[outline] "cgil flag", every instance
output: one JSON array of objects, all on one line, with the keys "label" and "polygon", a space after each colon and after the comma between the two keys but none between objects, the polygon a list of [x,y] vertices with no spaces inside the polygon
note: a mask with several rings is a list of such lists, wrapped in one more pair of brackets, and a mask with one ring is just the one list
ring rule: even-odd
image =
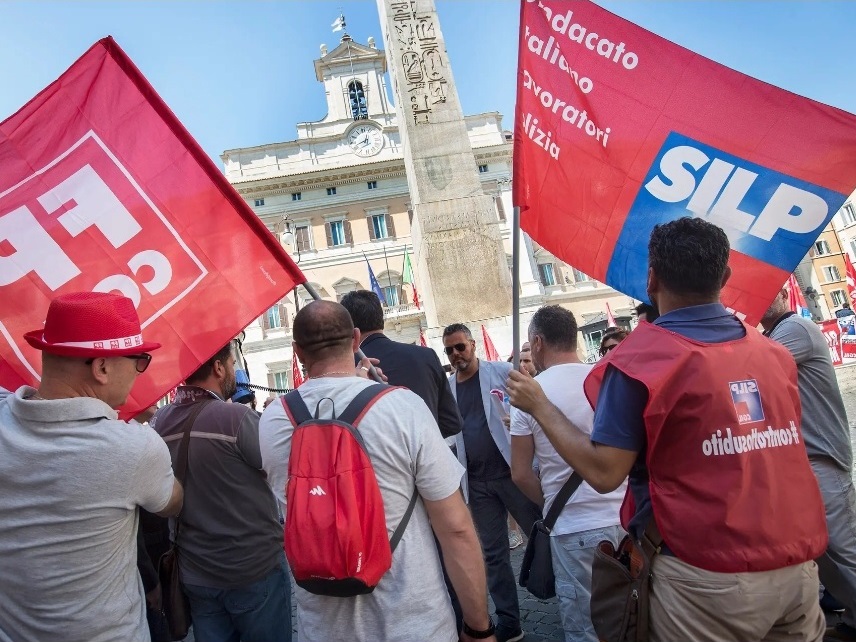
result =
[{"label": "cgil flag", "polygon": [[423,330],[421,326],[420,327],[420,345],[423,347],[428,347],[425,339]]},{"label": "cgil flag", "polygon": [[304,379],[302,373],[297,355],[293,351],[292,362],[292,390],[296,390],[301,385],[304,383]]},{"label": "cgil flag", "polygon": [[39,385],[42,355],[23,341],[22,334],[43,324],[50,301],[60,294],[78,291],[118,292],[134,300],[146,339],[162,343],[147,371],[139,376],[120,416],[127,418],[156,402],[305,277],[113,39],[108,37],[96,43],[53,83],[0,125],[0,358],[0,386],[13,389],[22,384]]},{"label": "cgil flag", "polygon": [[612,312],[608,302],[606,304],[607,317],[606,322],[607,320],[607,328],[614,327],[619,327]]},{"label": "cgil flag", "polygon": [[721,299],[755,325],[769,302],[856,185],[856,116],[782,90],[713,62],[610,13],[588,0],[522,1],[521,8],[514,146],[514,201],[521,209],[521,226],[538,243],[568,263],[632,297],[646,301],[647,245],[653,226],[686,216],[701,217],[723,228],[730,238],[732,276]]},{"label": "cgil flag", "polygon": [[420,303],[416,286],[409,254],[406,245],[405,247],[404,262],[402,274],[403,274],[402,281],[405,284],[409,284],[412,289],[412,295],[413,301],[417,309],[420,309]]},{"label": "cgil flag", "polygon": [[337,32],[343,30],[346,25],[345,18],[343,14],[342,14],[332,23],[331,27],[333,32]]},{"label": "cgil flag", "polygon": [[488,361],[499,361],[500,357],[498,352],[487,331],[484,325],[481,325],[481,327],[485,352],[485,356]]},{"label": "cgil flag", "polygon": [[383,305],[386,306],[387,304],[385,296],[383,291],[377,280],[369,262],[367,257],[364,256],[367,266],[370,285],[371,290],[377,295]]}]

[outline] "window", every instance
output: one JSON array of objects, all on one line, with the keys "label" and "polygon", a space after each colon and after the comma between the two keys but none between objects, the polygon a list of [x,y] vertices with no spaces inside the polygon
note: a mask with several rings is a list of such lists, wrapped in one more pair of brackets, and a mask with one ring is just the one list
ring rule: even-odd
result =
[{"label": "window", "polygon": [[311,240],[310,229],[309,225],[297,225],[294,230],[295,246],[299,253],[309,251],[312,249]]},{"label": "window", "polygon": [[848,202],[840,209],[843,221],[845,226],[850,225],[856,223],[856,211],[852,203]]},{"label": "window", "polygon": [[255,199],[254,203],[255,207],[260,207],[265,205],[265,201],[264,198],[260,198],[262,199]]},{"label": "window", "polygon": [[270,329],[275,329],[283,327],[282,321],[281,308],[279,304],[272,306],[267,312],[266,315],[267,327]]},{"label": "window", "polygon": [[398,286],[394,285],[389,285],[391,286],[384,287],[383,291],[387,306],[395,306],[399,305],[399,290]]},{"label": "window", "polygon": [[851,256],[856,256],[856,239],[852,239],[849,241],[850,245],[850,252]]},{"label": "window", "polygon": [[354,79],[348,85],[348,93],[350,109],[354,120],[367,119],[368,117],[366,98],[362,83]]},{"label": "window", "polygon": [[288,381],[288,371],[281,371],[273,373],[273,387],[279,390],[286,390],[291,388]]},{"label": "window", "polygon": [[291,193],[291,197],[292,201],[300,201],[302,198],[302,194],[301,192],[297,192],[295,193]]},{"label": "window", "polygon": [[375,239],[384,239],[388,237],[388,233],[386,221],[386,215],[381,214],[379,215],[375,215],[371,217],[371,223],[373,235]]},{"label": "window", "polygon": [[586,282],[591,280],[589,276],[575,268],[572,268],[575,282],[578,283]]},{"label": "window", "polygon": [[845,305],[847,302],[847,297],[844,291],[839,289],[840,290],[832,290],[830,293],[831,298],[834,306],[839,307]]},{"label": "window", "polygon": [[499,220],[506,220],[506,215],[502,198],[501,196],[495,196],[494,198],[497,212]]},{"label": "window", "polygon": [[478,169],[479,173],[487,173],[488,171],[488,166],[483,164],[479,164],[481,165],[478,165]]},{"label": "window", "polygon": [[377,189],[377,182],[375,181],[370,181],[368,182],[367,183],[367,187],[370,191],[371,190]]},{"label": "window", "polygon": [[830,253],[830,248],[828,242],[825,240],[818,240],[814,245],[816,255],[824,255]]},{"label": "window", "polygon": [[542,285],[547,286],[552,286],[556,284],[554,273],[554,269],[552,264],[538,264],[538,269],[539,275]]},{"label": "window", "polygon": [[336,195],[337,191],[337,187],[327,187],[326,190],[327,195],[330,196]]},{"label": "window", "polygon": [[822,266],[822,271],[824,276],[825,282],[831,282],[840,280],[840,274],[837,266],[834,265]]},{"label": "window", "polygon": [[342,219],[325,223],[328,247],[335,247],[353,243],[350,225],[348,221]]}]

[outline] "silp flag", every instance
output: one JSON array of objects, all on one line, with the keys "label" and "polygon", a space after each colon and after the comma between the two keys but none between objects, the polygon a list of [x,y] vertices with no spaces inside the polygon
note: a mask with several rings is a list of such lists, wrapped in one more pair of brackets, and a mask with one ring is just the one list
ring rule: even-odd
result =
[{"label": "silp flag", "polygon": [[498,352],[493,343],[484,325],[481,326],[483,336],[483,340],[486,360],[491,361],[499,361],[500,357]]},{"label": "silp flag", "polygon": [[787,283],[788,295],[788,301],[789,309],[799,315],[811,319],[811,314],[808,308],[800,287],[793,273],[789,278]]},{"label": "silp flag", "polygon": [[151,367],[139,377],[121,414],[126,418],[153,404],[299,282],[305,281],[300,271],[111,37],[95,44],[59,78],[0,126],[0,385],[13,389],[24,383],[36,385],[40,377],[41,355],[22,340],[22,334],[43,325],[49,302],[58,295],[74,291],[118,292],[134,300],[146,338],[164,345],[155,352]]},{"label": "silp flag", "polygon": [[387,304],[384,293],[377,280],[371,266],[368,261],[367,257],[365,257],[367,265],[370,284],[371,289],[378,297],[383,305],[386,306]]},{"label": "silp flag", "polygon": [[856,271],[850,258],[849,254],[846,252],[844,253],[847,290],[851,309],[856,310]]},{"label": "silp flag", "polygon": [[685,216],[699,216],[725,229],[731,242],[732,276],[722,296],[724,302],[756,324],[770,301],[856,184],[856,116],[788,92],[719,65],[612,14],[587,0],[522,0],[514,160],[514,200],[521,209],[521,226],[540,244],[575,267],[637,299],[646,300],[647,243],[653,226]]}]

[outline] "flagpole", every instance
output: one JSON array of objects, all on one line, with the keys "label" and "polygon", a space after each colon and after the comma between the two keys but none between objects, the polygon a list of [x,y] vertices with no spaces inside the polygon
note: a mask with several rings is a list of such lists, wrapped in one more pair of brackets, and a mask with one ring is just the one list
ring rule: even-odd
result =
[{"label": "flagpole", "polygon": [[519,252],[520,226],[520,207],[513,207],[512,222],[512,320],[513,366],[516,371],[519,367],[520,328],[519,319],[520,300],[519,293],[520,289],[519,268],[520,257]]},{"label": "flagpole", "polygon": [[[387,281],[389,285],[391,285],[390,272],[385,244],[385,242],[382,247],[384,255],[386,269],[387,271]],[[400,295],[398,303],[400,304]]]},{"label": "flagpole", "polygon": [[[303,282],[303,286],[315,301],[320,301],[321,297],[312,285],[308,282]],[[368,373],[371,378],[381,383],[384,383],[373,364],[369,363],[369,371]],[[362,360],[368,358],[359,347],[355,353],[358,359]]]}]

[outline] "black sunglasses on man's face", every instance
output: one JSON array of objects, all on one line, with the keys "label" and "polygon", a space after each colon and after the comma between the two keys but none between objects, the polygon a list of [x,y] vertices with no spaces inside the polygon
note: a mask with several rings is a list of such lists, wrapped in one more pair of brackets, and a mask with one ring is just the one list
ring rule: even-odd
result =
[{"label": "black sunglasses on man's face", "polygon": [[[136,361],[135,366],[137,373],[144,373],[152,361],[152,355],[148,353],[142,353],[138,355],[122,355],[124,358],[131,359]],[[84,362],[88,365],[91,365],[94,361],[94,359],[88,359]]]},{"label": "black sunglasses on man's face", "polygon": [[447,356],[451,356],[455,350],[456,352],[463,353],[466,349],[468,344],[462,343],[458,343],[451,346],[446,346],[444,349]]}]

